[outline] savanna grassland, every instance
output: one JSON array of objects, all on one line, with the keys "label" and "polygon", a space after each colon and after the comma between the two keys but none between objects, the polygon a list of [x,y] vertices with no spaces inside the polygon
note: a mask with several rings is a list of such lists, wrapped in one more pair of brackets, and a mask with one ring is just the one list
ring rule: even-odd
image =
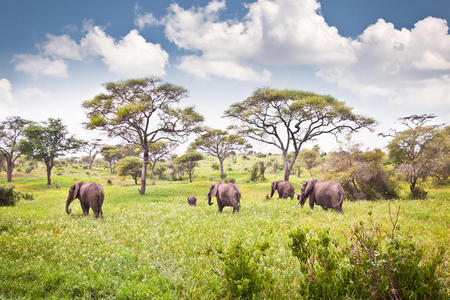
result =
[{"label": "savanna grassland", "polygon": [[[228,178],[234,178],[242,190],[241,212],[233,215],[231,207],[226,207],[223,214],[218,213],[216,204],[208,206],[206,197],[212,179],[219,177],[219,171],[210,168],[216,160],[209,157],[195,169],[194,181],[155,181],[149,184],[146,196],[140,196],[131,178],[124,179],[110,174],[106,169],[86,170],[79,168],[66,168],[54,174],[52,186],[47,186],[43,169],[33,170],[34,177],[14,177],[13,183],[18,191],[32,193],[36,200],[19,202],[13,207],[0,207],[0,298],[102,298],[211,299],[228,297],[224,289],[222,263],[216,254],[238,240],[249,247],[265,243],[269,246],[261,260],[262,265],[272,273],[274,281],[257,298],[298,298],[299,280],[303,275],[289,247],[289,233],[299,227],[314,231],[329,230],[332,238],[341,243],[347,243],[350,228],[355,224],[377,222],[389,233],[392,228],[388,208],[388,201],[368,201],[344,202],[344,215],[316,207],[313,211],[306,207],[294,209],[297,200],[267,199],[271,181],[281,178],[281,173],[273,174],[267,170],[265,182],[250,183],[247,171],[257,158],[246,160],[239,155],[234,163],[231,158],[224,162]],[[400,189],[401,200],[391,200],[391,209],[400,206],[398,235],[409,236],[426,249],[426,255],[433,253],[438,247],[449,243],[450,209],[450,188],[433,188],[428,185],[429,198],[425,200],[406,200],[406,186]],[[100,182],[105,190],[104,219],[94,219],[92,212],[85,218],[77,200],[72,203],[72,216],[65,215],[64,206],[70,184],[83,180]],[[444,285],[448,286],[448,252],[439,270],[439,275]],[[310,177],[305,170],[301,178],[290,176],[298,192],[302,182]],[[197,195],[197,207],[189,207],[186,200],[188,195]],[[263,160],[280,159],[280,157],[269,156]]]}]

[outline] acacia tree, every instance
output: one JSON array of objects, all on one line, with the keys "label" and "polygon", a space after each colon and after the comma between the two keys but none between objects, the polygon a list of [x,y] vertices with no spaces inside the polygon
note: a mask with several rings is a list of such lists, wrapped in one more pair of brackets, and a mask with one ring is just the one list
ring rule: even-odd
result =
[{"label": "acacia tree", "polygon": [[25,138],[27,139],[21,140],[19,148],[24,154],[37,160],[43,160],[46,166],[47,178],[47,185],[51,185],[51,172],[55,162],[55,159],[69,153],[78,150],[83,145],[83,141],[75,139],[75,136],[70,136],[65,125],[63,124],[61,119],[57,119],[49,118],[48,121],[42,122],[42,125],[29,125],[24,131]]},{"label": "acacia tree", "polygon": [[151,170],[151,179],[153,180],[154,178],[155,166],[157,162],[168,158],[169,154],[171,154],[173,150],[177,147],[177,143],[160,141],[161,142],[156,142],[151,144],[149,148],[149,162]]},{"label": "acacia tree", "polygon": [[[363,128],[370,128],[375,123],[373,119],[353,113],[350,107],[328,95],[318,95],[314,93],[297,90],[279,90],[267,88],[262,88],[254,91],[252,95],[243,101],[234,104],[225,112],[225,116],[237,121],[238,125],[232,126],[236,131],[254,140],[274,146],[281,150],[284,163],[284,180],[289,180],[291,170],[303,145],[307,142],[327,133],[335,135],[346,132],[355,132]],[[288,153],[293,153],[289,158]]]},{"label": "acacia tree", "polygon": [[93,162],[100,151],[100,147],[102,146],[101,141],[102,140],[97,138],[90,141],[85,142],[82,148],[83,148],[84,152],[88,154],[87,158],[88,162],[88,169],[92,169]]},{"label": "acacia tree", "polygon": [[176,163],[181,164],[187,172],[188,173],[190,182],[192,183],[193,170],[197,165],[198,161],[202,160],[205,158],[199,153],[190,151],[185,154],[177,158],[176,159]]},{"label": "acacia tree", "polygon": [[110,174],[114,174],[117,161],[124,157],[124,156],[120,147],[121,146],[111,145],[105,145],[100,149],[100,153],[101,153],[105,161],[109,162]]},{"label": "acacia tree", "polygon": [[226,131],[221,130],[217,129],[211,129],[196,139],[191,145],[191,149],[195,150],[199,150],[207,154],[217,157],[219,161],[220,165],[221,178],[224,178],[224,174],[223,165],[224,160],[233,153],[240,152],[250,149],[251,145],[246,142],[245,139],[239,137],[233,134],[230,134]]},{"label": "acacia tree", "polygon": [[141,168],[140,168],[142,164],[139,158],[135,156],[128,156],[118,161],[117,166],[118,164],[117,170],[118,168],[118,175],[122,176],[126,176],[128,175],[132,177],[136,185],[138,185],[137,180],[139,177],[141,172]]},{"label": "acacia tree", "polygon": [[309,149],[301,150],[300,155],[302,161],[306,167],[309,171],[311,177],[313,176],[312,173],[312,168],[313,168],[320,164],[320,162],[319,157],[320,159],[319,149],[317,145],[312,149]]},{"label": "acacia tree", "polygon": [[12,175],[14,167],[16,161],[22,154],[19,148],[20,140],[24,138],[24,133],[25,127],[33,123],[18,116],[14,116],[8,118],[0,124],[0,154],[6,162],[7,181],[10,182],[12,181]]},{"label": "acacia tree", "polygon": [[413,115],[405,117],[399,119],[402,124],[408,129],[398,132],[394,130],[392,133],[380,135],[387,136],[393,136],[393,140],[388,144],[389,156],[396,166],[396,170],[404,176],[409,185],[412,198],[420,197],[424,197],[417,188],[418,180],[429,175],[430,167],[433,160],[431,155],[427,155],[429,148],[439,131],[439,125],[432,125],[426,126],[427,123],[436,117],[433,115],[422,114],[424,115]]},{"label": "acacia tree", "polygon": [[186,140],[190,133],[200,131],[199,123],[203,121],[203,117],[194,111],[193,107],[188,107],[183,109],[174,107],[181,99],[187,95],[187,90],[182,87],[163,82],[158,78],[142,78],[106,83],[106,92],[98,95],[92,99],[84,102],[83,105],[87,110],[89,122],[85,124],[87,128],[104,130],[111,137],[119,137],[131,144],[139,146],[143,152],[143,157],[140,194],[145,194],[146,187],[147,167],[149,163],[150,144],[163,140],[182,142]]}]

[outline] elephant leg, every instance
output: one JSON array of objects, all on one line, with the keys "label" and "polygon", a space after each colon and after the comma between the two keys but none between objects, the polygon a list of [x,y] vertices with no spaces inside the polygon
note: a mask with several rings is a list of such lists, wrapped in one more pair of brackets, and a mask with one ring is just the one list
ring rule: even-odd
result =
[{"label": "elephant leg", "polygon": [[89,205],[84,203],[82,203],[80,202],[83,212],[83,213],[86,217],[89,213]]},{"label": "elephant leg", "polygon": [[323,207],[322,206],[323,210],[327,211],[328,209],[328,207],[324,206]]},{"label": "elephant leg", "polygon": [[235,212],[239,212],[239,206],[233,206],[233,215]]},{"label": "elephant leg", "polygon": [[220,201],[216,202],[218,203],[218,210],[221,214],[222,212],[224,207]]}]

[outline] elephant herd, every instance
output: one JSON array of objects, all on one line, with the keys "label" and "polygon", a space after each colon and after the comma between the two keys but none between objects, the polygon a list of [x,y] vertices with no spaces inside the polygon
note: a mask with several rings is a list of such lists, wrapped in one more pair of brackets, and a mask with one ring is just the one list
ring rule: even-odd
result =
[{"label": "elephant herd", "polygon": [[[305,181],[302,185],[300,194],[297,194],[298,204],[294,207],[303,206],[309,196],[309,205],[312,210],[315,204],[320,206],[325,210],[332,208],[339,213],[343,213],[342,206],[345,196],[342,186],[337,181],[322,181],[316,179]],[[92,209],[96,218],[103,217],[102,207],[104,199],[104,191],[101,185],[93,182],[79,182],[70,187],[68,196],[66,202],[66,213],[70,214],[69,206],[71,202],[77,198],[79,199],[84,215],[88,215],[90,207]],[[213,204],[210,198],[216,197],[219,212],[222,212],[225,206],[229,206],[233,208],[233,213],[240,211],[240,205],[241,193],[239,187],[233,183],[224,183],[220,181],[211,185],[207,196],[209,205]],[[270,197],[273,197],[274,192],[277,191],[279,198],[288,198],[293,199],[296,193],[293,185],[288,181],[274,181],[271,185],[271,193]],[[191,206],[196,206],[197,197],[193,196],[188,196],[188,204]]]}]

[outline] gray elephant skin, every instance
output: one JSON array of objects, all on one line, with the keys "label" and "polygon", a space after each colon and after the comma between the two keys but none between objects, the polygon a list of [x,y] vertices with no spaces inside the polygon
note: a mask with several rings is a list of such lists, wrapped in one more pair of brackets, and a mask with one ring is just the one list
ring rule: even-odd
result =
[{"label": "gray elephant skin", "polygon": [[187,200],[189,205],[192,206],[196,206],[196,204],[197,198],[195,196],[191,195],[192,196],[189,196]]},{"label": "gray elephant skin", "polygon": [[225,183],[219,182],[211,185],[210,190],[208,194],[208,204],[211,205],[214,203],[211,200],[212,197],[216,197],[217,199],[218,208],[219,212],[222,212],[225,206],[229,206],[233,207],[233,213],[239,212],[240,208],[240,201],[241,195],[239,187],[235,184],[231,183]]},{"label": "gray elephant skin", "polygon": [[301,188],[301,192],[298,196],[299,203],[295,206],[297,207],[300,203],[302,207],[305,202],[307,197],[309,196],[309,205],[312,210],[315,204],[319,205],[325,210],[331,208],[340,213],[343,213],[342,206],[345,197],[345,193],[341,185],[337,182],[332,180],[330,181],[322,181],[315,179],[314,180],[310,180],[303,183]]},{"label": "gray elephant skin", "polygon": [[103,216],[102,206],[104,201],[104,191],[101,185],[93,182],[80,182],[74,184],[70,187],[65,209],[67,214],[70,214],[69,206],[71,202],[77,198],[80,200],[81,207],[85,216],[89,214],[89,209],[92,208],[95,218],[99,218],[100,213],[102,218]]},{"label": "gray elephant skin", "polygon": [[291,198],[291,200],[294,198],[295,190],[292,184],[288,181],[273,181],[271,185],[271,193],[270,197],[272,197],[275,191],[275,189],[278,193],[279,198]]}]

